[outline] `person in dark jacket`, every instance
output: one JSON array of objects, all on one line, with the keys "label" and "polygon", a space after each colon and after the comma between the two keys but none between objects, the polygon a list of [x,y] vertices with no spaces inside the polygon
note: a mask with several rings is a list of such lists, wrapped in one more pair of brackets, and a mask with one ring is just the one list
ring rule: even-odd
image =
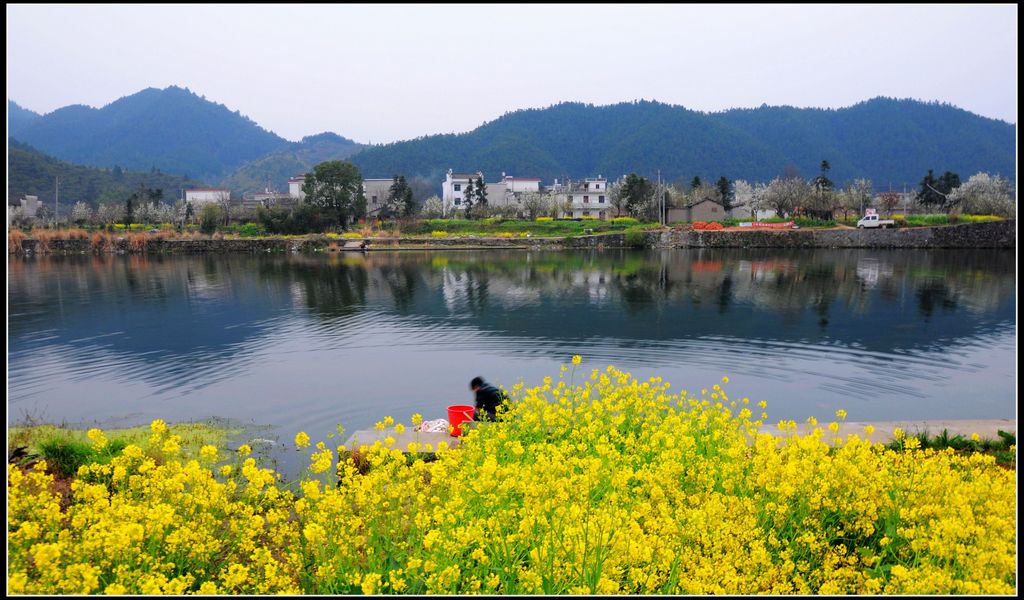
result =
[{"label": "person in dark jacket", "polygon": [[507,399],[504,393],[494,386],[484,381],[483,378],[478,376],[473,378],[470,383],[470,388],[475,394],[475,420],[480,421],[486,420],[491,421],[495,421],[498,406]]}]

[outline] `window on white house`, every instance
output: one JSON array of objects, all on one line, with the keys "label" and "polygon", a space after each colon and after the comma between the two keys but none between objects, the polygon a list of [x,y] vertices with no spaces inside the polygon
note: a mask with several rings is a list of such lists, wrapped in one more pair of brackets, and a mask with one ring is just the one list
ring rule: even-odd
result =
[{"label": "window on white house", "polygon": [[454,184],[453,187],[454,191],[461,191],[461,184]]},{"label": "window on white house", "polygon": [[605,201],[605,196],[601,195],[603,196],[599,196],[599,198],[598,202],[600,203],[604,203]]},{"label": "window on white house", "polygon": [[583,202],[585,203],[589,203],[589,196],[584,196],[583,198]]},{"label": "window on white house", "polygon": [[461,200],[458,198],[457,197],[454,201],[454,205],[458,206],[461,204]]},{"label": "window on white house", "polygon": [[583,211],[583,215],[584,217],[588,217],[590,216],[590,212],[588,209],[587,211]]}]

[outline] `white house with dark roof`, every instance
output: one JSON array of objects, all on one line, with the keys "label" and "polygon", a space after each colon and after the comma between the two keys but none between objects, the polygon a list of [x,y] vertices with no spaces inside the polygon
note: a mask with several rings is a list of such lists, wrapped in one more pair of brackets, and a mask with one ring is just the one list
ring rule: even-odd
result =
[{"label": "white house with dark roof", "polygon": [[470,181],[479,179],[483,180],[483,173],[479,171],[474,173],[456,173],[450,168],[446,174],[446,178],[442,183],[442,200],[446,206],[452,206],[454,209],[461,210],[465,209],[465,191]]}]

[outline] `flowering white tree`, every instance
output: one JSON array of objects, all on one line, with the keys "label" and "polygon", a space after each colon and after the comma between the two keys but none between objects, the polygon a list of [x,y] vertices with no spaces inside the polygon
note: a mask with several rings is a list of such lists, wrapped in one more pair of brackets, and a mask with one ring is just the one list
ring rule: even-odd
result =
[{"label": "flowering white tree", "polygon": [[436,195],[431,195],[424,203],[421,210],[421,214],[425,218],[431,219],[442,218],[445,212],[444,209],[444,204],[441,199],[441,198]]},{"label": "flowering white tree", "polygon": [[71,220],[80,226],[92,219],[92,211],[89,205],[84,202],[79,201],[74,204],[71,213]]},{"label": "flowering white tree", "polygon": [[812,188],[804,179],[797,177],[778,178],[777,177],[764,188],[760,193],[756,194],[755,209],[761,211],[769,210],[774,211],[780,216],[785,217],[804,205],[812,195]]},{"label": "flowering white tree", "polygon": [[100,204],[95,214],[96,222],[101,225],[108,225],[113,224],[121,220],[124,212],[124,206],[119,204],[107,203]]},{"label": "flowering white tree", "polygon": [[967,182],[951,191],[948,197],[948,202],[959,209],[963,214],[975,214],[996,215],[1010,217],[1015,216],[1015,207],[1009,179],[999,176],[992,176],[985,172],[980,172],[971,177]]}]

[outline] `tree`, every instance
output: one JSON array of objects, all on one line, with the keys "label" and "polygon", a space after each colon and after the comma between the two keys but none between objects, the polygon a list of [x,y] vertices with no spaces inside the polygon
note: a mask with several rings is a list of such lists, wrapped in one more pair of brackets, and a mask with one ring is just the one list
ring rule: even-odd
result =
[{"label": "tree", "polygon": [[424,218],[432,219],[444,217],[445,213],[445,208],[441,198],[436,195],[433,195],[425,201],[422,208],[421,213]]},{"label": "tree", "polygon": [[917,195],[917,199],[919,203],[925,206],[930,207],[942,208],[947,204],[949,194],[956,188],[960,186],[960,179],[958,174],[948,171],[937,179],[934,177],[933,170],[929,169],[927,174],[922,180],[920,184],[921,188]]},{"label": "tree", "polygon": [[721,176],[716,185],[722,202],[726,211],[730,210],[734,202],[734,192],[731,183],[725,176]]},{"label": "tree", "polygon": [[107,226],[116,223],[121,217],[123,209],[120,205],[109,203],[99,204],[96,213],[96,219],[99,225]]},{"label": "tree", "polygon": [[622,182],[614,182],[607,185],[607,196],[610,206],[615,209],[615,216],[621,216],[625,210],[625,199],[622,194]]},{"label": "tree", "polygon": [[526,214],[527,218],[533,220],[550,210],[549,206],[550,200],[541,194],[534,192],[526,192],[521,197],[520,201]]},{"label": "tree", "polygon": [[317,209],[318,216],[322,216],[329,220],[335,220],[343,228],[347,228],[350,220],[364,217],[366,208],[366,201],[362,189],[362,178],[357,167],[349,161],[332,160],[323,162],[315,166],[313,170],[305,175],[305,181],[302,188],[307,203]]},{"label": "tree", "polygon": [[979,172],[971,177],[967,182],[953,190],[949,195],[950,206],[957,208],[964,214],[974,214],[995,215],[1007,217],[1015,217],[1015,205],[1009,179],[999,176],[992,176],[984,172]]},{"label": "tree", "polygon": [[812,195],[811,189],[806,181],[798,177],[790,177],[786,178],[777,178],[770,182],[758,198],[756,208],[758,210],[773,210],[780,216],[784,217],[790,215],[798,208],[804,205]]},{"label": "tree", "polygon": [[632,216],[636,216],[647,211],[648,205],[652,203],[656,192],[654,183],[643,177],[632,173],[626,177],[620,192],[626,210]]},{"label": "tree", "polygon": [[411,215],[414,210],[413,193],[411,188],[406,181],[404,176],[395,175],[387,197],[384,204],[384,209],[387,216],[400,217]]},{"label": "tree", "polygon": [[205,203],[200,211],[199,219],[200,223],[200,230],[204,233],[211,234],[215,232],[217,227],[221,222],[223,218],[221,207],[217,203],[211,202]]},{"label": "tree", "polygon": [[879,204],[886,216],[891,215],[893,210],[899,204],[900,196],[897,192],[893,192],[883,192],[878,195]]},{"label": "tree", "polygon": [[463,195],[464,214],[467,219],[472,219],[473,217],[472,209],[476,198],[474,191],[474,181],[471,177],[466,185]]},{"label": "tree", "polygon": [[691,191],[696,188],[697,188],[701,187],[702,183],[702,179],[698,176],[694,176],[692,180],[690,185]]},{"label": "tree", "polygon": [[81,202],[76,202],[71,211],[71,220],[79,226],[83,225],[90,220],[92,216],[92,212],[88,204]]},{"label": "tree", "polygon": [[129,231],[133,220],[134,207],[137,198],[137,194],[133,194],[126,199],[125,209],[123,213],[125,226]]},{"label": "tree", "polygon": [[488,202],[486,187],[486,185],[482,179],[482,177],[478,177],[476,181],[475,198],[476,204],[482,208],[487,206]]}]

